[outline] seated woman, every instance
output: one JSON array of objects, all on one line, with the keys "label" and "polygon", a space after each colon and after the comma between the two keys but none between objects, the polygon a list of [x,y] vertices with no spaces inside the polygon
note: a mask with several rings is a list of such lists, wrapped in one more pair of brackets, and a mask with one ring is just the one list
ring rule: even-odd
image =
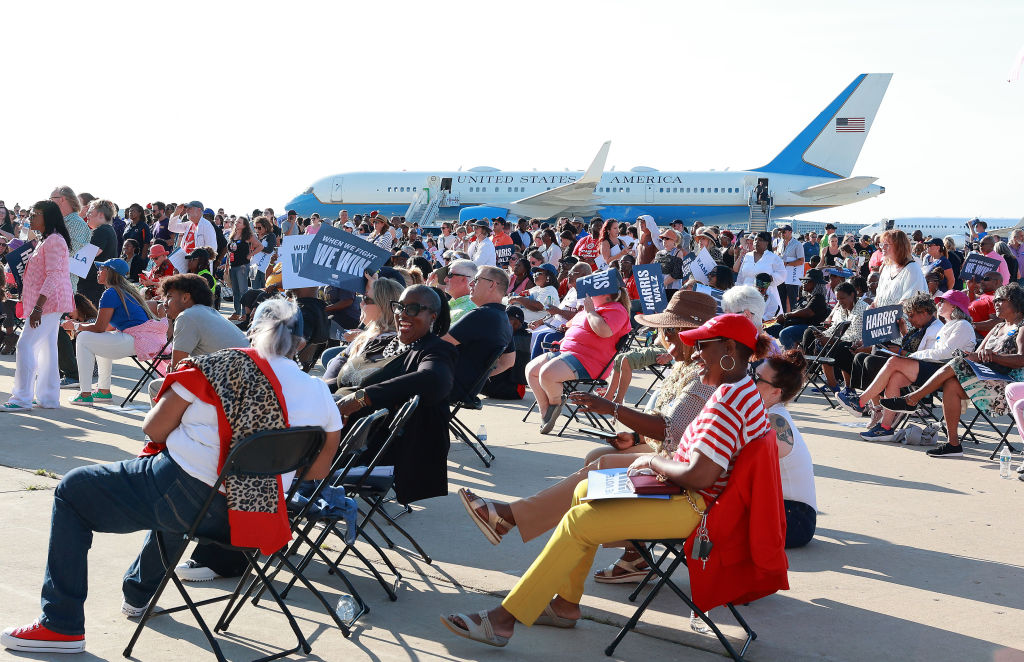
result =
[{"label": "seated woman", "polygon": [[[403,436],[389,447],[387,455],[381,459],[381,466],[395,466],[395,491],[398,502],[405,503],[448,494],[447,459],[450,443],[448,426],[450,415],[448,400],[453,384],[453,372],[458,350],[440,337],[448,333],[450,322],[449,308],[444,303],[443,293],[423,285],[413,285],[403,291],[398,301],[380,302],[391,307],[394,313],[398,331],[381,353],[386,358],[397,357],[380,370],[364,378],[363,386],[338,402],[337,409],[346,417],[364,415],[382,407],[395,411],[414,395],[419,395],[420,403],[407,424]],[[372,458],[379,450],[383,438],[369,441],[366,454]]]},{"label": "seated woman", "polygon": [[529,290],[534,287],[534,283],[530,273],[530,263],[525,259],[515,259],[514,261],[510,259],[509,271],[510,273],[507,294],[510,297],[521,297],[526,296]]},{"label": "seated woman", "polygon": [[[554,265],[546,263],[531,269],[531,273],[535,285],[522,295],[509,297],[507,304],[520,307],[524,310],[524,317],[527,324],[543,319],[550,316],[547,309],[558,304],[560,299],[557,289],[557,271]],[[519,261],[516,266],[521,265],[525,261]]]},{"label": "seated woman", "polygon": [[364,327],[346,347],[329,361],[322,377],[333,394],[340,388],[358,386],[363,378],[377,370],[384,359],[383,351],[396,335],[395,316],[388,302],[398,300],[404,288],[397,282],[387,278],[369,279],[360,307],[360,324]]},{"label": "seated woman", "polygon": [[[469,616],[459,613],[442,616],[442,623],[456,635],[497,646],[506,646],[517,622],[531,625],[535,623],[571,627],[580,616],[579,604],[594,555],[601,544],[630,539],[686,538],[699,524],[707,502],[717,497],[727,485],[737,455],[748,444],[771,430],[756,384],[746,370],[751,357],[768,350],[767,339],[760,339],[754,326],[742,315],[721,315],[698,328],[681,333],[683,341],[696,347],[694,356],[702,382],[717,389],[698,417],[689,424],[671,460],[656,454],[641,455],[630,466],[631,472],[647,469],[684,489],[666,500],[652,499],[582,501],[587,491],[587,480],[577,484],[571,505],[542,552],[499,606]],[[634,413],[618,412],[630,423]]]},{"label": "seated woman", "polygon": [[[73,329],[77,334],[76,345],[80,393],[70,404],[90,407],[96,400],[111,401],[111,388],[112,360],[135,355],[144,360],[152,359],[167,342],[167,319],[157,319],[142,299],[141,295],[128,279],[129,265],[123,260],[117,258],[97,263],[97,281],[106,288],[100,299],[100,303],[95,322],[86,326],[73,321],[66,328]],[[98,367],[98,388],[95,395],[92,390],[93,366]]]},{"label": "seated woman", "polygon": [[[910,352],[905,356],[891,356],[877,371],[873,380],[859,397],[852,388],[837,394],[842,407],[856,416],[862,416],[867,407],[881,395],[888,397],[898,396],[902,388],[909,386],[921,386],[953,356],[956,350],[964,352],[972,351],[976,344],[975,334],[968,310],[969,301],[964,291],[948,290],[937,298],[939,317],[945,321],[932,347]],[[859,435],[866,440],[893,441],[896,434],[892,431],[896,413],[883,410],[880,421]],[[908,300],[905,304],[908,318],[920,317],[928,308],[921,299],[926,295],[920,294]]]},{"label": "seated woman", "polygon": [[[942,406],[948,437],[947,442],[927,451],[930,457],[957,457],[963,454],[957,431],[959,419],[969,403],[990,416],[999,416],[1009,413],[1004,391],[1010,382],[1024,380],[1024,334],[1019,333],[1024,321],[1024,288],[1015,283],[998,288],[994,300],[996,315],[1002,320],[985,337],[975,352],[954,352],[954,358],[939,369],[920,387],[903,397],[882,398],[882,408],[897,412],[913,412],[921,398],[941,389],[943,393]],[[1001,375],[1007,375],[1009,379],[981,379],[967,361],[980,363]]]},{"label": "seated woman", "polygon": [[616,294],[607,294],[584,298],[584,310],[578,313],[570,320],[557,352],[548,352],[529,363],[527,367],[527,379],[536,399],[542,417],[540,432],[546,435],[554,426],[562,409],[562,382],[574,379],[596,379],[604,376],[599,374],[613,357],[617,341],[630,330],[629,309],[629,296],[625,288],[620,288]]},{"label": "seated woman", "polygon": [[153,260],[154,264],[153,268],[148,272],[143,273],[139,275],[139,283],[145,286],[144,293],[144,297],[147,301],[151,299],[158,298],[160,294],[159,285],[162,279],[174,274],[175,269],[171,262],[167,259],[168,253],[165,247],[160,244],[154,243],[150,249],[148,254],[149,258]]},{"label": "seated woman", "polygon": [[57,339],[58,365],[61,375],[61,388],[74,388],[78,386],[78,370],[74,342],[74,323],[78,322],[79,326],[93,322],[97,315],[97,309],[85,295],[75,292],[74,299],[74,308],[59,330]]},{"label": "seated woman", "polygon": [[[143,428],[158,453],[116,463],[81,466],[67,473],[56,488],[45,578],[42,589],[42,616],[32,625],[5,630],[0,643],[9,649],[30,652],[79,652],[84,650],[84,602],[86,594],[87,556],[94,532],[119,533],[161,530],[167,554],[174,557],[186,543],[182,536],[192,524],[216,479],[228,448],[242,439],[241,431],[317,425],[327,432],[326,444],[304,477],[325,478],[340,441],[341,420],[324,383],[301,372],[293,358],[301,343],[297,306],[279,299],[262,304],[249,333],[253,350],[228,350],[193,359],[189,368],[169,375],[156,406],[147,415]],[[290,533],[285,512],[269,511],[265,527],[230,527],[226,496],[217,495],[198,535],[235,543],[256,546],[269,553],[287,543]],[[154,535],[147,535],[141,552],[124,577],[122,613],[131,618],[142,616],[165,571]],[[222,406],[205,400],[211,387],[220,400],[234,403],[228,419]],[[229,429],[222,429],[219,420],[228,420]],[[234,389],[235,382],[246,384],[244,389]]]},{"label": "seated woman", "polygon": [[847,328],[835,343],[822,355],[834,358],[834,364],[824,364],[823,371],[827,387],[834,392],[838,391],[836,375],[836,367],[840,370],[844,378],[844,382],[849,385],[851,381],[850,374],[853,362],[853,348],[861,344],[863,325],[863,316],[868,304],[857,297],[855,288],[850,282],[842,282],[835,289],[837,304],[826,319],[824,325],[830,328],[832,332],[815,327],[810,327],[804,332],[802,346],[808,350],[817,344],[823,347],[834,340],[834,332],[842,323],[848,323]]},{"label": "seated woman", "polygon": [[781,315],[776,318],[776,323],[766,327],[765,331],[770,335],[779,339],[786,349],[794,348],[802,338],[804,332],[809,326],[821,324],[828,314],[826,279],[822,271],[817,269],[810,269],[804,278],[800,279],[803,283],[802,305],[795,310]]}]

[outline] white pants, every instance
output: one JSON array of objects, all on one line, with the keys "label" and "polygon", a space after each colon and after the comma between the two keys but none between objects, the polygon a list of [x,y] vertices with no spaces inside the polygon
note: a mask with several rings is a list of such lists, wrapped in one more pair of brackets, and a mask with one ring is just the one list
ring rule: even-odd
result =
[{"label": "white pants", "polygon": [[61,317],[60,313],[42,314],[40,325],[33,329],[27,319],[17,344],[15,380],[10,402],[23,407],[31,407],[34,397],[41,407],[56,408],[60,406],[60,380],[57,357],[57,330]]},{"label": "white pants", "polygon": [[76,341],[77,362],[79,371],[80,393],[92,393],[93,363],[98,367],[98,390],[109,391],[111,386],[112,363],[114,359],[126,358],[135,354],[134,339],[131,335],[118,331],[100,333],[92,332],[79,332]]}]

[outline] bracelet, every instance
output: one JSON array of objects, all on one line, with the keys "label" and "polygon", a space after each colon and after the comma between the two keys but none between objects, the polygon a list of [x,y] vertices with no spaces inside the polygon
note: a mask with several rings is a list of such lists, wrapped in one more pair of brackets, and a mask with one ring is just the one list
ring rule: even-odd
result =
[{"label": "bracelet", "polygon": [[42,313],[43,312],[43,308],[37,305],[35,307],[34,305],[33,311]]},{"label": "bracelet", "polygon": [[614,420],[618,420],[618,414],[620,406],[620,405],[621,404],[616,402],[613,411],[612,415]]}]

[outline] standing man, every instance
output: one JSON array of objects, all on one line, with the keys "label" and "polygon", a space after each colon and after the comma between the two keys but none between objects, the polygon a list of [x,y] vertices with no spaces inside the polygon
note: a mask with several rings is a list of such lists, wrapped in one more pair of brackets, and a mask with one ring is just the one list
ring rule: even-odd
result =
[{"label": "standing man", "polygon": [[800,280],[803,276],[804,252],[802,244],[793,238],[792,226],[786,225],[781,228],[781,238],[778,249],[778,253],[782,258],[786,272],[784,283],[779,286],[780,299],[785,312],[790,312],[796,305],[800,287]]},{"label": "standing man", "polygon": [[591,221],[589,235],[578,241],[575,246],[572,254],[589,265],[592,269],[596,269],[596,258],[600,253],[600,246],[598,238],[603,221],[599,218],[594,217]]},{"label": "standing man", "polygon": [[[91,238],[91,230],[78,212],[81,210],[80,200],[73,190],[67,186],[59,186],[51,192],[50,200],[58,205],[62,214],[71,239],[70,256],[74,256]],[[76,291],[80,277],[70,274],[72,291]]]},{"label": "standing man", "polygon": [[692,239],[691,234],[687,232],[684,221],[680,219],[674,219],[669,226],[679,234],[679,240],[678,247],[682,250],[684,255],[689,253],[691,249],[691,243]]},{"label": "standing man", "polygon": [[[483,266],[496,266],[496,254],[495,249],[490,237],[491,233],[491,228],[487,219],[482,219],[472,223],[475,233],[475,238],[468,248],[469,257],[478,267]],[[507,324],[507,315],[503,318]]]},{"label": "standing man", "polygon": [[281,223],[281,228],[282,236],[294,236],[300,234],[297,219],[297,212],[293,209],[287,212],[286,220]]},{"label": "standing man", "polygon": [[836,233],[836,226],[828,222],[825,227],[825,235],[822,236],[819,242],[819,252],[829,246],[830,238],[831,235]]},{"label": "standing man", "polygon": [[169,218],[168,227],[171,232],[183,233],[180,245],[186,254],[190,254],[198,247],[208,246],[213,248],[217,246],[216,230],[211,222],[203,218],[204,206],[200,201],[194,200],[186,205],[179,204],[176,208],[175,213]]},{"label": "standing man", "polygon": [[169,219],[166,211],[166,207],[165,203],[157,201],[152,204],[154,219],[151,227],[152,235],[154,242],[161,242],[167,250],[174,244],[174,237],[169,228]]},{"label": "standing man", "polygon": [[495,248],[496,260],[496,265],[501,268],[506,268],[513,252],[515,248],[514,243],[510,235],[506,231],[507,226],[506,222],[503,218],[499,217],[494,219],[493,224],[493,233],[491,240]]}]

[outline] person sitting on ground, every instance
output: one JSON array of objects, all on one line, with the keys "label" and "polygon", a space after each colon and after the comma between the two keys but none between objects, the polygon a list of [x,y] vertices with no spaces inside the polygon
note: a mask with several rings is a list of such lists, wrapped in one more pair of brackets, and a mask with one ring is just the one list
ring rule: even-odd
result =
[{"label": "person sitting on ground", "polygon": [[602,373],[614,355],[618,340],[631,330],[629,315],[629,296],[625,288],[619,288],[617,293],[588,296],[584,298],[584,309],[570,320],[557,352],[549,352],[531,361],[527,368],[527,380],[536,399],[541,418],[540,432],[545,435],[552,430],[562,409],[562,382],[576,379],[599,379],[603,377]]},{"label": "person sitting on ground", "polygon": [[[887,360],[861,395],[851,389],[838,394],[840,405],[854,416],[863,416],[867,408],[883,394],[887,397],[898,396],[903,388],[910,386],[921,386],[951,358],[957,350],[964,352],[973,351],[976,345],[975,331],[969,317],[967,296],[962,291],[948,290],[936,299],[939,316],[944,322],[933,346],[926,349],[920,349],[905,356],[892,356]],[[895,412],[883,411],[880,421],[859,435],[866,440],[891,441],[895,439],[893,428],[896,416]],[[923,294],[908,301],[910,305],[909,317],[916,316],[914,304],[920,302]],[[918,305],[917,310],[927,310],[927,306]]]},{"label": "person sitting on ground", "polygon": [[124,240],[122,247],[122,251],[121,258],[130,264],[129,279],[132,283],[138,283],[141,274],[144,272],[148,262],[146,258],[141,254],[141,250],[137,241],[129,238]]},{"label": "person sitting on ground", "polygon": [[[883,408],[897,412],[913,412],[922,398],[941,389],[943,393],[942,400],[943,416],[947,432],[947,442],[927,451],[928,456],[937,458],[963,456],[957,429],[960,417],[971,402],[980,411],[991,417],[997,417],[1009,413],[1004,391],[1008,383],[1024,380],[1024,334],[1020,333],[1024,320],[1024,288],[1015,283],[998,288],[994,300],[997,315],[1003,320],[993,328],[974,352],[954,352],[954,358],[937,370],[924,384],[902,397],[883,398],[880,402]],[[968,361],[982,364],[989,369],[1010,379],[986,379],[979,376]]]},{"label": "person sitting on ground", "polygon": [[322,377],[334,394],[339,388],[357,388],[367,376],[377,371],[382,365],[384,351],[397,333],[395,315],[388,303],[399,299],[404,288],[398,281],[383,277],[369,277],[367,281],[365,293],[361,298],[359,323],[362,328],[347,346],[329,361]]},{"label": "person sitting on ground", "polygon": [[[160,552],[174,558],[187,543],[184,535],[207,498],[230,448],[241,440],[241,431],[306,426],[320,426],[327,434],[322,450],[303,476],[308,479],[326,478],[340,440],[341,419],[324,384],[300,371],[293,359],[302,341],[297,332],[301,318],[295,304],[282,300],[266,301],[257,312],[250,334],[253,350],[227,350],[189,360],[188,368],[171,374],[155,407],[147,415],[142,429],[151,440],[145,456],[116,463],[79,466],[66,474],[55,490],[46,572],[42,588],[42,615],[34,624],[5,630],[0,641],[7,649],[29,652],[80,652],[85,649],[84,624],[88,551],[95,531],[126,533],[151,529],[163,532],[163,550],[151,531],[124,579],[122,613],[132,619],[143,615],[165,572]],[[228,497],[218,493],[197,532],[200,536],[263,549],[268,554],[289,542],[290,531],[286,512],[276,510],[277,501],[253,504],[265,514],[252,513],[253,506],[239,506],[248,521],[258,517],[259,525],[229,527]],[[288,489],[292,477],[283,476],[283,488]],[[226,403],[232,403],[230,419],[226,417]],[[216,396],[211,402],[205,393],[212,389]],[[245,383],[246,389],[235,389],[234,383]],[[271,499],[281,498],[271,486]],[[223,430],[220,421],[225,419],[229,427]]]},{"label": "person sitting on ground", "polygon": [[[59,386],[63,389],[77,388],[79,384],[77,360],[75,351],[74,338],[74,325],[62,325],[59,329],[57,338],[58,364],[62,379]],[[68,320],[79,323],[79,325],[92,323],[95,319],[97,314],[97,309],[85,295],[76,292],[74,296],[74,308],[68,316]]]},{"label": "person sitting on ground", "polygon": [[[752,356],[763,356],[769,345],[743,315],[722,315],[695,329],[683,332],[683,342],[696,346],[695,360],[705,385],[717,387],[713,396],[683,433],[671,460],[656,454],[641,454],[629,467],[631,472],[647,470],[684,489],[666,500],[646,499],[583,501],[589,485],[585,479],[576,486],[571,504],[543,551],[498,607],[473,614],[455,613],[442,617],[443,625],[456,635],[498,646],[507,645],[517,622],[530,625],[535,623],[571,627],[580,617],[579,605],[588,571],[600,544],[632,539],[680,539],[688,537],[699,524],[705,504],[718,497],[728,484],[737,456],[748,444],[772,431],[756,383],[746,371]],[[607,404],[603,410],[620,416],[624,425],[642,427],[655,436],[664,434],[664,420],[659,417],[648,423],[639,412]],[[778,561],[784,563],[781,553],[783,538],[780,521]],[[575,396],[581,404],[596,396],[581,393]],[[780,494],[779,513],[785,512]]]},{"label": "person sitting on ground", "polygon": [[[856,290],[851,283],[841,282],[835,289],[837,304],[826,319],[821,328],[811,326],[805,331],[801,345],[810,352],[816,346],[820,348],[828,347],[828,350],[817,355],[833,358],[833,363],[823,363],[823,372],[827,387],[833,392],[840,392],[835,371],[838,369],[842,375],[848,391],[852,392],[850,385],[853,360],[853,351],[862,345],[863,317],[868,305],[856,296]],[[847,324],[846,328],[837,339],[835,334],[841,324]]]},{"label": "person sitting on ground", "polygon": [[[515,348],[512,342],[512,331],[504,306],[501,301],[508,286],[507,274],[502,269],[492,266],[481,266],[470,281],[471,298],[476,307],[461,317],[442,338],[448,342],[458,347],[458,358],[455,366],[453,384],[450,395],[452,403],[477,395],[470,392],[479,380],[482,371],[490,369],[488,376],[492,377],[512,367],[515,361]],[[498,358],[493,368],[489,367],[496,354]]]},{"label": "person sitting on ground", "polygon": [[531,273],[535,285],[529,289],[525,295],[508,298],[508,305],[521,307],[524,311],[524,317],[527,324],[543,319],[549,316],[547,309],[559,303],[559,295],[555,286],[557,282],[557,271],[553,264],[546,263],[531,269]]},{"label": "person sitting on ground", "polygon": [[512,330],[512,343],[515,348],[515,362],[513,367],[489,378],[485,381],[480,394],[493,398],[511,400],[520,400],[524,397],[527,384],[525,374],[525,368],[531,359],[530,352],[531,334],[525,323],[524,309],[514,306],[507,306],[506,311]]},{"label": "person sitting on ground", "polygon": [[798,345],[808,327],[821,324],[826,318],[830,312],[827,303],[826,280],[821,270],[811,269],[804,278],[799,279],[803,282],[802,304],[791,312],[778,315],[776,323],[764,329],[768,334],[779,339],[787,350]]},{"label": "person sitting on ground", "polygon": [[154,262],[154,266],[148,272],[140,274],[139,283],[144,286],[143,294],[146,301],[160,296],[159,287],[161,280],[174,274],[175,269],[171,262],[167,259],[168,253],[166,249],[162,244],[154,243],[150,249],[148,256]]},{"label": "person sitting on ground", "polygon": [[[456,349],[439,337],[448,332],[449,316],[441,293],[424,285],[412,285],[404,290],[398,300],[385,302],[394,313],[398,331],[383,351],[383,356],[391,361],[364,380],[364,385],[337,401],[337,410],[351,423],[359,417],[383,407],[394,412],[412,397],[418,395],[421,401],[407,423],[404,435],[390,446],[380,461],[382,466],[394,466],[395,493],[399,503],[406,504],[423,499],[448,495],[447,458],[449,450],[449,397],[453,384]],[[379,453],[385,434],[369,442],[363,457],[372,458]]]},{"label": "person sitting on ground", "polygon": [[477,307],[471,295],[470,281],[476,276],[477,265],[470,260],[459,259],[451,262],[447,268],[447,278],[445,286],[445,291],[450,298],[448,302],[452,324],[456,324],[465,314]]},{"label": "person sitting on ground", "polygon": [[[135,355],[144,360],[150,360],[166,344],[167,320],[157,318],[143,300],[141,294],[126,278],[130,268],[124,260],[118,258],[97,264],[98,282],[106,288],[101,297],[95,323],[86,325],[68,321],[65,328],[76,331],[76,348],[80,394],[70,402],[75,405],[90,406],[97,400],[109,402],[113,397],[110,390],[113,360]],[[98,367],[98,388],[95,395],[92,390],[93,367]]]},{"label": "person sitting on ground", "polygon": [[[647,435],[636,432],[620,432],[604,446],[597,447],[589,452],[580,471],[529,497],[508,503],[485,500],[466,488],[459,489],[459,497],[468,514],[488,540],[496,546],[512,528],[516,528],[525,543],[554,528],[569,507],[576,485],[587,477],[591,470],[629,467],[639,454],[652,451],[671,457],[683,432],[714,394],[715,388],[701,383],[697,365],[691,359],[692,348],[684,343],[677,332],[666,335],[675,362],[644,413],[636,412],[638,419],[651,425],[629,424],[635,430],[647,429]],[[646,323],[659,328],[685,330],[697,327],[716,316],[716,303],[707,295],[685,292],[675,296],[676,306],[661,313],[645,317]],[[640,581],[646,574],[646,565],[635,551],[627,550],[623,557],[595,575],[595,581],[602,583],[620,583]],[[622,408],[611,401],[600,397],[573,393],[572,399],[592,411],[609,410],[613,415]]]}]

